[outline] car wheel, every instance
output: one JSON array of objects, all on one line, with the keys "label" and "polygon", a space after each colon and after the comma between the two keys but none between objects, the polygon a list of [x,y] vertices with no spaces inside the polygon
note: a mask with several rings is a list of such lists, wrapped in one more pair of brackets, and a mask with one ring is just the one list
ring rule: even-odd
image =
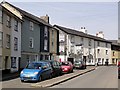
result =
[{"label": "car wheel", "polygon": [[24,80],[21,80],[21,82],[24,82]]},{"label": "car wheel", "polygon": [[71,72],[72,74],[73,72],[73,68]]},{"label": "car wheel", "polygon": [[53,76],[53,74],[50,74],[49,78],[50,80]]},{"label": "car wheel", "polygon": [[38,81],[42,81],[42,77],[41,74]]}]

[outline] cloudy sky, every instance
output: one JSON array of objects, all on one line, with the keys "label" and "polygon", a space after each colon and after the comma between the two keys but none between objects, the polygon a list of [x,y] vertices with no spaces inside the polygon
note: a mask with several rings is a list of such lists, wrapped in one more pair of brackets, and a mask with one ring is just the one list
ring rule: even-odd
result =
[{"label": "cloudy sky", "polygon": [[[67,0],[66,2],[46,2],[50,0],[44,0],[44,2],[39,2],[36,0],[35,2],[31,2],[31,0],[28,1],[30,2],[25,1],[27,2],[18,2],[14,0],[14,2],[11,0],[9,0],[7,1],[14,5],[37,16],[39,17],[48,14],[50,17],[50,22],[53,26],[55,24],[78,30],[80,30],[80,27],[85,26],[88,31],[89,34],[96,35],[97,32],[102,31],[104,32],[105,38],[106,39],[118,39],[118,5],[117,0],[110,0],[107,2],[109,0],[104,0],[105,2],[96,2],[90,1],[92,2],[87,2],[87,0],[83,2],[82,1],[78,2],[77,0],[73,2]],[[96,0],[98,1],[100,0]]]}]

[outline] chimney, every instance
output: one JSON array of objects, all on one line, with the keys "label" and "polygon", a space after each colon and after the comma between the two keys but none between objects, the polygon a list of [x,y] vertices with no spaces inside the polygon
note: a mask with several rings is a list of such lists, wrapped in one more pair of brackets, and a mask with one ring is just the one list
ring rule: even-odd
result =
[{"label": "chimney", "polygon": [[41,19],[48,23],[49,23],[49,17],[46,13],[46,16],[40,16]]},{"label": "chimney", "polygon": [[87,34],[87,31],[85,27],[81,27],[80,31]]},{"label": "chimney", "polygon": [[120,43],[120,38],[118,38],[118,43]]},{"label": "chimney", "polygon": [[103,31],[99,31],[101,32],[96,33],[96,36],[102,38],[104,38],[104,34]]}]

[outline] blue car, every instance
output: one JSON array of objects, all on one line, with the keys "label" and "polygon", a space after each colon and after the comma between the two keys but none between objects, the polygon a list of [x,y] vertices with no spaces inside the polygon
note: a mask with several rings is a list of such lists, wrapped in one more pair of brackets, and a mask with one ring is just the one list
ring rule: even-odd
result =
[{"label": "blue car", "polygon": [[27,65],[26,68],[21,71],[20,76],[21,82],[26,81],[41,81],[42,79],[51,78],[52,76],[52,68],[50,64],[50,63],[42,61],[38,61],[40,62],[32,62]]}]

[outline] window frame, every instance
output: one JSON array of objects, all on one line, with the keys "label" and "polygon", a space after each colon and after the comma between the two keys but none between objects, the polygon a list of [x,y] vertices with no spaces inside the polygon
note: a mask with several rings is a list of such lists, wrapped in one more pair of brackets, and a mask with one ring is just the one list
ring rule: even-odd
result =
[{"label": "window frame", "polygon": [[7,14],[6,21],[6,26],[10,28],[11,26],[11,17],[8,15]]},{"label": "window frame", "polygon": [[17,51],[18,51],[18,38],[16,37],[14,37],[14,50]]},{"label": "window frame", "polygon": [[[10,49],[10,43],[11,45],[10,38],[11,38],[9,34],[6,34],[6,48],[9,49]],[[8,46],[8,44],[9,44],[9,45]]]},{"label": "window frame", "polygon": [[34,24],[31,20],[30,22],[30,31],[33,31],[34,29]]},{"label": "window frame", "polygon": [[[29,39],[29,48],[34,48],[34,39],[35,38],[31,37]],[[31,44],[32,42],[32,46]]]},{"label": "window frame", "polygon": [[15,19],[14,22],[14,30],[17,31],[18,31],[18,20]]}]

